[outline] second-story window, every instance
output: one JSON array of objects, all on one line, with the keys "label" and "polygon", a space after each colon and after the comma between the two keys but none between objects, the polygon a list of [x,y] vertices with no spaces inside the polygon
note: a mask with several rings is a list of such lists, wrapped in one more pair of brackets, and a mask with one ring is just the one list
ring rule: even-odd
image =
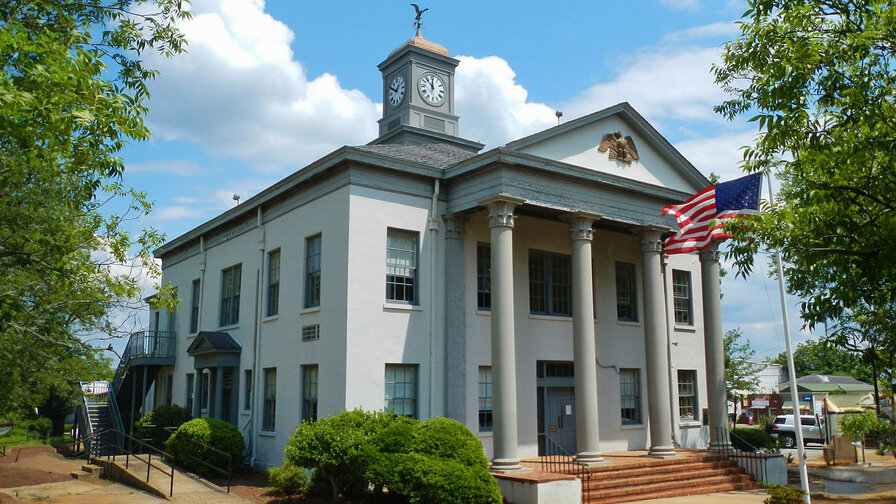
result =
[{"label": "second-story window", "polygon": [[268,277],[267,300],[267,306],[266,315],[267,317],[278,315],[279,311],[280,263],[281,254],[279,249],[268,253]]},{"label": "second-story window", "polygon": [[634,264],[626,262],[615,262],[616,288],[617,310],[617,320],[634,322],[638,320],[637,313],[635,279],[635,268]]},{"label": "second-story window", "polygon": [[192,283],[191,300],[190,323],[190,333],[194,334],[198,331],[200,300],[200,288],[201,286],[200,279],[195,279]]},{"label": "second-story window", "polygon": [[529,284],[530,312],[534,314],[565,316],[571,315],[571,267],[570,256],[530,250],[529,255]]},{"label": "second-story window", "polygon": [[491,260],[490,245],[485,243],[477,243],[477,310],[489,311],[491,307],[491,291],[490,286]]},{"label": "second-story window", "polygon": [[236,325],[239,321],[239,308],[241,281],[241,265],[235,265],[222,271],[222,288],[220,318],[220,326]]},{"label": "second-story window", "polygon": [[693,315],[691,293],[691,276],[689,271],[673,270],[673,288],[674,320],[676,325],[693,325]]},{"label": "second-story window", "polygon": [[305,282],[304,307],[308,308],[320,306],[321,284],[321,235],[319,234],[314,236],[306,238],[305,271]]},{"label": "second-story window", "polygon": [[387,234],[386,285],[386,299],[390,301],[397,301],[412,304],[416,304],[417,262],[417,233],[393,229],[389,229]]}]

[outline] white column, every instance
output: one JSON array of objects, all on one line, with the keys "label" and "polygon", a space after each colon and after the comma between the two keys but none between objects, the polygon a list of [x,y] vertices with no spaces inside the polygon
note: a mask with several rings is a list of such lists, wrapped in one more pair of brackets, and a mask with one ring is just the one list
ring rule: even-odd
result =
[{"label": "white column", "polygon": [[662,274],[661,256],[662,250],[661,234],[665,229],[647,227],[642,229],[640,233],[643,261],[642,268],[644,299],[644,321],[647,376],[647,390],[649,421],[650,441],[649,455],[659,457],[670,457],[676,455],[672,441],[672,437],[669,370],[666,335],[665,296]]},{"label": "white column", "polygon": [[491,470],[496,472],[522,471],[518,454],[517,405],[516,390],[513,267],[513,248],[512,231],[515,220],[513,210],[524,200],[500,195],[482,202],[488,209],[491,234],[491,346],[493,385],[493,435],[494,455]]},{"label": "white column", "polygon": [[569,216],[572,257],[572,287],[573,349],[575,370],[576,438],[577,450],[576,461],[593,466],[605,462],[600,451],[600,441],[598,419],[598,397],[592,274],[592,258],[593,222],[601,216],[583,212],[577,212]]},{"label": "white column", "polygon": [[193,418],[200,418],[202,406],[201,402],[202,398],[202,391],[203,368],[195,368],[193,388]]},{"label": "white column", "polygon": [[725,381],[724,352],[720,303],[720,295],[719,254],[716,243],[699,253],[701,263],[704,323],[704,339],[708,397],[709,402],[708,407],[710,438],[709,449],[714,450],[724,450],[730,443],[728,434],[727,397]]}]

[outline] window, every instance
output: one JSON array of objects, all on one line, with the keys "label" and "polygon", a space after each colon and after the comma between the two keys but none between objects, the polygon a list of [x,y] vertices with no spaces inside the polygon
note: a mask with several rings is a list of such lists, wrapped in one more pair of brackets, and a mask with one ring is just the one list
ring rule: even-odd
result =
[{"label": "window", "polygon": [[310,341],[319,340],[320,336],[320,324],[312,324],[308,325],[302,326],[302,341]]},{"label": "window", "polygon": [[210,393],[210,373],[207,371],[200,375],[200,406],[201,410],[208,410],[209,406],[209,401]]},{"label": "window", "polygon": [[198,332],[200,297],[200,279],[195,279],[192,283],[191,300],[190,323],[190,333],[193,334]]},{"label": "window", "polygon": [[185,400],[186,408],[192,415],[193,410],[195,386],[194,377],[194,373],[186,373],[186,396]]},{"label": "window", "polygon": [[305,282],[304,305],[305,308],[318,307],[320,304],[321,282],[321,235],[318,235],[306,238]]},{"label": "window", "polygon": [[571,315],[570,293],[571,277],[571,265],[569,256],[537,251],[529,251],[529,283],[530,313],[540,314],[567,316]]},{"label": "window", "polygon": [[268,272],[266,317],[278,315],[279,311],[280,263],[280,249],[268,253]]},{"label": "window", "polygon": [[165,402],[166,405],[172,405],[173,399],[173,375],[168,374],[166,377]]},{"label": "window", "polygon": [[641,417],[640,396],[640,369],[620,369],[619,373],[620,385],[621,415],[621,421],[622,425],[633,425],[642,423]]},{"label": "window", "polygon": [[635,322],[638,320],[637,315],[635,277],[635,264],[624,262],[615,262],[616,286],[617,310],[617,320]]},{"label": "window", "polygon": [[394,414],[408,416],[415,419],[417,415],[416,407],[417,383],[417,365],[391,364],[387,364],[385,368],[385,410],[394,409]]},{"label": "window", "polygon": [[244,370],[244,404],[243,409],[248,410],[251,408],[252,400],[253,380],[252,379],[252,370]]},{"label": "window", "polygon": [[673,270],[673,290],[674,312],[675,325],[693,325],[690,275],[689,271]]},{"label": "window", "polygon": [[692,370],[678,370],[677,374],[678,378],[679,415],[681,420],[690,420],[694,421],[698,420],[696,416],[696,371]]},{"label": "window", "polygon": [[489,311],[491,307],[490,282],[491,257],[489,244],[478,243],[477,246],[477,310]]},{"label": "window", "polygon": [[415,304],[416,300],[417,254],[417,233],[390,229],[387,232],[386,288],[386,300],[397,301]]},{"label": "window", "polygon": [[264,399],[262,417],[262,430],[271,431],[275,430],[276,398],[276,368],[266,368],[264,371]]},{"label": "window", "polygon": [[491,432],[493,418],[492,413],[493,409],[492,404],[492,371],[490,366],[480,366],[478,373],[478,392],[479,402],[478,406],[479,422],[479,432]]},{"label": "window", "polygon": [[236,325],[239,320],[239,308],[241,277],[241,264],[222,270],[222,292],[221,299],[220,326]]},{"label": "window", "polygon": [[312,422],[317,420],[318,404],[318,365],[306,365],[302,367],[302,421],[308,421]]}]

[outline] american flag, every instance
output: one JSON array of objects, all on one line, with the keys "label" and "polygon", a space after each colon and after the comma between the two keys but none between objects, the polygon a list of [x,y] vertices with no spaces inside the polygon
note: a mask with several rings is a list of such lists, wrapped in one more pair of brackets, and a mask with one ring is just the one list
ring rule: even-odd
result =
[{"label": "american flag", "polygon": [[708,247],[714,239],[722,239],[731,238],[730,234],[722,231],[723,219],[731,218],[738,215],[752,214],[758,212],[760,194],[761,174],[756,173],[730,181],[717,184],[701,191],[682,203],[665,207],[661,215],[671,214],[677,218],[679,228],[678,232],[664,242],[664,250],[666,254],[684,253],[701,250]]}]

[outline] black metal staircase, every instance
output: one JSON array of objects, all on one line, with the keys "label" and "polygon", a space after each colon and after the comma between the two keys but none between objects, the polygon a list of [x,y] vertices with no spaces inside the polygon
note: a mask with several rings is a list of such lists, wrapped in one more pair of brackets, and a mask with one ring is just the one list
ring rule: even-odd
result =
[{"label": "black metal staircase", "polygon": [[114,455],[121,452],[120,440],[114,432],[124,429],[110,383],[103,381],[94,382],[82,382],[81,387],[84,394],[76,414],[76,421],[78,429],[78,437],[83,443],[83,451],[99,455]]},{"label": "black metal staircase", "polygon": [[124,432],[132,432],[133,425],[139,415],[143,399],[155,380],[159,367],[174,365],[176,333],[167,331],[141,331],[131,335],[113,379],[111,386],[122,418]]}]

